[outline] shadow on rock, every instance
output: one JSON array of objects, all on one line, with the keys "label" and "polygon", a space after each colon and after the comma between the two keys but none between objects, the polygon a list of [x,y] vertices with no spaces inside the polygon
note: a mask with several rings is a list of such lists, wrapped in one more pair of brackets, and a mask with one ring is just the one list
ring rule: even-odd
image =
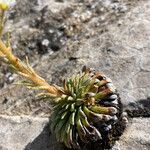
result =
[{"label": "shadow on rock", "polygon": [[146,98],[148,99],[143,99],[138,101],[138,102],[133,103],[129,103],[129,105],[127,107],[126,111],[130,117],[150,117],[150,97]]},{"label": "shadow on rock", "polygon": [[49,125],[46,125],[40,135],[33,140],[34,141],[30,143],[26,146],[24,150],[58,150],[60,149],[60,145],[56,142],[55,138],[51,135],[49,127]]}]

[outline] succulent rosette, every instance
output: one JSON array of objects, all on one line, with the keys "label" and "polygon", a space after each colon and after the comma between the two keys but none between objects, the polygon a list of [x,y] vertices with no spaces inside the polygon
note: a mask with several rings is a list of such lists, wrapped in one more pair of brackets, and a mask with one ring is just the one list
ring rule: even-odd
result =
[{"label": "succulent rosette", "polygon": [[103,74],[92,69],[88,69],[84,67],[82,73],[76,75],[64,82],[63,90],[64,94],[60,97],[56,99],[56,103],[54,104],[54,108],[51,117],[51,131],[56,135],[56,139],[60,142],[64,143],[67,148],[74,149],[81,149],[90,143],[99,141],[101,146],[106,147],[111,147],[113,144],[113,129],[116,124],[122,119],[122,105],[119,97],[117,93],[116,89],[112,83],[111,79],[110,79]]}]

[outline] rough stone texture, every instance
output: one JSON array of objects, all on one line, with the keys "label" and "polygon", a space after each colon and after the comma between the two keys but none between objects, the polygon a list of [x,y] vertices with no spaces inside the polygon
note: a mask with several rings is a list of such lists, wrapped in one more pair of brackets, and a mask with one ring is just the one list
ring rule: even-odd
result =
[{"label": "rough stone texture", "polygon": [[123,150],[149,150],[150,148],[150,118],[134,118],[132,121],[132,125],[131,123],[122,137],[120,143],[120,148]]},{"label": "rough stone texture", "polygon": [[[80,1],[61,2],[57,2],[53,0],[49,1],[42,1],[36,0],[32,1],[26,0],[25,1],[17,0],[17,4],[10,16],[5,30],[8,31],[10,30],[12,34],[11,39],[14,52],[23,59],[27,55],[34,69],[43,77],[48,81],[60,85],[62,78],[65,78],[81,70],[83,64],[87,64],[88,66],[95,67],[99,70],[105,71],[103,68],[108,61],[108,58],[99,58],[99,54],[103,55],[100,45],[94,46],[90,41],[96,41],[104,35],[108,33],[108,28],[110,24],[117,24],[119,18],[125,15],[136,3],[127,1],[123,2],[119,1],[114,2],[110,0],[106,1],[101,1],[97,0],[78,2]],[[0,106],[0,114],[16,115],[21,114],[42,116],[50,113],[49,103],[42,102],[38,103],[35,99],[35,92],[30,92],[24,89],[10,85],[14,82],[17,82],[17,76],[9,72],[8,68],[3,64],[0,76],[0,87],[2,88]],[[95,65],[91,66],[91,62],[101,59],[101,63],[95,61]],[[115,72],[109,68],[111,70],[106,72],[110,76]],[[89,61],[88,57],[95,58],[89,63]],[[83,43],[91,43],[91,45],[86,45]],[[106,36],[103,41],[107,41]],[[91,46],[96,48],[91,50]],[[82,54],[84,50],[86,54]],[[113,28],[118,28],[117,25]],[[60,7],[56,8],[59,4]],[[57,11],[53,10],[57,8]],[[81,63],[85,58],[85,61]]]},{"label": "rough stone texture", "polygon": [[[25,1],[18,0],[17,5],[9,18],[7,29],[11,29],[12,33],[12,40],[14,52],[23,59],[25,55],[28,55],[32,66],[48,81],[54,83],[61,84],[61,80],[79,71],[85,65],[92,67],[103,72],[112,79],[118,90],[125,108],[131,117],[146,117],[148,118],[137,118],[132,120],[120,142],[120,150],[136,149],[137,150],[150,150],[149,126],[150,122],[149,118],[150,116],[150,84],[149,80],[150,76],[150,15],[150,0],[128,1],[130,0],[120,1],[107,0],[105,1],[93,0],[77,1],[72,0],[68,1],[64,0],[62,2],[51,0],[47,1],[37,0],[23,0]],[[38,101],[34,97],[37,92],[27,90],[11,84],[17,81],[18,76],[8,72],[8,68],[2,63],[0,75],[0,114],[7,115],[0,118],[0,149],[17,150],[17,145],[19,150],[25,148],[39,150],[35,148],[45,145],[54,149],[53,144],[49,143],[49,139],[48,130],[44,128],[48,120],[39,117],[49,116],[51,111],[50,102]],[[14,115],[29,115],[33,117],[30,117],[21,118]],[[44,139],[40,138],[44,131]],[[33,116],[39,116],[38,120]],[[42,150],[47,150],[45,146]],[[31,148],[32,145],[35,149]]]},{"label": "rough stone texture", "polygon": [[52,135],[50,135],[50,132],[48,124],[49,119],[47,118],[41,118],[25,116],[0,116],[0,150],[44,150],[49,150],[60,149],[59,145],[57,144]]},{"label": "rough stone texture", "polygon": [[[1,127],[0,134],[0,142],[1,140],[0,146],[0,150],[52,150],[59,150],[61,149],[61,145],[57,144],[54,137],[50,134],[48,124],[49,119],[47,118],[41,118],[25,116],[0,116],[0,129]],[[130,122],[127,129],[119,142],[119,144],[114,146],[113,150],[119,150],[119,146],[121,150],[130,150],[128,149],[135,150],[149,150],[150,148],[150,142],[149,144],[150,136],[150,119],[146,118],[136,118],[132,120],[132,123]]]},{"label": "rough stone texture", "polygon": [[123,98],[123,103],[128,104],[128,103],[149,97],[150,89],[150,82],[148,81],[150,76],[150,72],[149,68],[150,64],[149,58],[150,50],[150,29],[149,31],[150,22],[148,17],[150,14],[149,8],[150,6],[150,2],[141,2],[139,6],[132,10],[124,17],[120,19],[121,24],[119,27],[117,24],[107,25],[108,30],[109,31],[96,37],[90,39],[86,41],[74,55],[78,58],[80,58],[81,64],[86,64],[87,66],[91,66],[100,70],[110,76],[116,85],[116,86],[121,94],[122,100]]}]

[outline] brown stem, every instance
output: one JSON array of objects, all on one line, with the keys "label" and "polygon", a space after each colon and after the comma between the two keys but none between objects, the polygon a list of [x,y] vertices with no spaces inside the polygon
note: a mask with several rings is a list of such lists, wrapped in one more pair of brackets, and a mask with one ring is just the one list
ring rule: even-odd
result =
[{"label": "brown stem", "polygon": [[44,88],[51,94],[58,96],[62,94],[62,93],[59,89],[54,86],[48,84],[46,81],[33,71],[29,70],[28,67],[23,64],[21,60],[20,60],[12,54],[11,49],[12,48],[6,47],[6,46],[2,41],[1,39],[0,41],[0,52],[3,53],[8,60],[10,64],[14,66],[17,70],[21,74],[25,77],[32,81],[35,84],[39,86],[43,86],[47,88]]}]

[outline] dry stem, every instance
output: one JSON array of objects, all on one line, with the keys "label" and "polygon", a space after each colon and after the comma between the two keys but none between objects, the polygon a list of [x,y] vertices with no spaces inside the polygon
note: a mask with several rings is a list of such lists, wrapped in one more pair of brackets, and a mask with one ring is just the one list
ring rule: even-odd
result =
[{"label": "dry stem", "polygon": [[3,56],[8,59],[10,65],[11,64],[17,71],[17,73],[28,79],[34,83],[36,85],[42,87],[49,93],[53,95],[58,96],[62,94],[62,93],[59,89],[52,85],[50,85],[42,78],[37,74],[36,73],[32,68],[26,65],[19,59],[12,54],[11,49],[10,47],[6,47],[6,46],[2,41],[1,39],[0,42],[0,55]]}]

